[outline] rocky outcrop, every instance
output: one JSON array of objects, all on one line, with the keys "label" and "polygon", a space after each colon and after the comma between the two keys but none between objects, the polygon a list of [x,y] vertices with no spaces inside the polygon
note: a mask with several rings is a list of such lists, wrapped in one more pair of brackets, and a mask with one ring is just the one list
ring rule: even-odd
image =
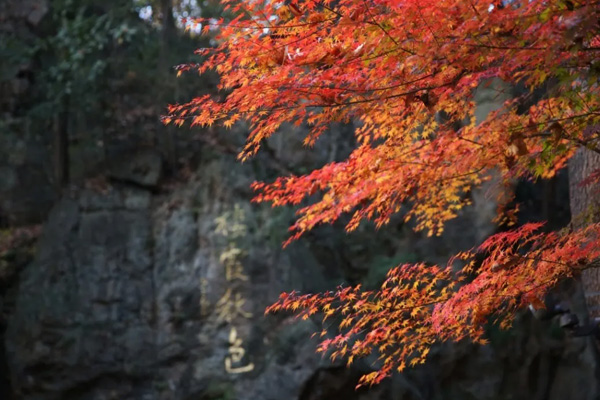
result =
[{"label": "rocky outcrop", "polygon": [[[16,310],[7,331],[7,347],[13,388],[23,399],[199,399],[203,398],[260,399],[298,398],[302,383],[308,379],[321,363],[309,338],[312,330],[310,322],[298,325],[284,319],[262,317],[262,311],[283,290],[304,275],[321,284],[327,280],[317,270],[324,269],[299,246],[289,254],[281,254],[278,244],[271,247],[253,247],[260,237],[248,238],[251,229],[264,229],[265,210],[250,213],[248,202],[238,205],[205,188],[211,178],[206,176],[168,196],[156,194],[128,178],[113,184],[104,194],[87,189],[75,189],[55,206],[44,229],[36,259],[21,275]],[[292,260],[301,256],[305,261],[294,266]],[[283,273],[296,267],[307,270]],[[304,288],[311,289],[311,281],[304,281]],[[236,351],[245,353],[238,358]]]},{"label": "rocky outcrop", "polygon": [[[511,332],[498,332],[490,327],[491,346],[481,347],[465,344],[439,346],[432,354],[429,363],[398,376],[373,389],[354,391],[359,375],[374,367],[372,363],[358,363],[354,370],[332,364],[314,352],[316,342],[310,334],[323,328],[313,321],[298,321],[286,316],[263,316],[263,311],[282,291],[292,288],[305,291],[321,290],[342,283],[349,270],[341,264],[327,265],[332,257],[354,247],[345,241],[321,249],[305,239],[281,251],[281,239],[272,237],[288,223],[287,213],[249,205],[246,192],[249,176],[241,173],[244,167],[222,159],[203,163],[191,181],[166,194],[154,180],[149,188],[130,178],[117,179],[102,192],[76,187],[53,208],[44,229],[36,259],[22,271],[16,303],[6,334],[7,357],[15,399],[34,400],[141,399],[156,400],[229,399],[234,400],[437,399],[550,399],[573,398],[584,399],[589,377],[581,371],[582,339],[568,339],[550,322],[538,322],[525,315]],[[411,238],[414,248],[425,248],[421,238]],[[138,166],[140,160],[132,156],[131,163]],[[469,222],[457,221],[457,228]]]}]

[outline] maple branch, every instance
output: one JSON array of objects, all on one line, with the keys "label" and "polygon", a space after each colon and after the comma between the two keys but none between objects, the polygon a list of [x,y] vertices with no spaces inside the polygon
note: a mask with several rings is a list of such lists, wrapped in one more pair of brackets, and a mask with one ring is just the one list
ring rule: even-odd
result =
[{"label": "maple branch", "polygon": [[513,50],[526,51],[524,50],[530,51],[528,50],[544,51],[549,50],[548,48],[544,47],[522,47],[502,46],[496,45],[476,44],[464,43],[463,45],[470,47],[476,47],[492,49],[505,50]]},{"label": "maple branch", "polygon": [[396,48],[397,48],[411,55],[415,55],[417,54],[405,48],[401,47],[399,43],[390,34],[375,18],[371,11],[371,7],[368,6],[367,0],[363,0],[363,2],[370,16],[371,16],[372,22],[366,21],[365,22],[375,26],[377,27],[395,44]]},{"label": "maple branch", "polygon": [[397,84],[384,87],[378,87],[366,89],[354,88],[350,88],[336,87],[316,85],[296,86],[281,86],[282,90],[291,89],[320,89],[337,90],[345,92],[351,92],[364,93],[382,91],[394,89],[406,86],[425,80],[435,75],[430,73],[415,79]]},{"label": "maple branch", "polygon": [[266,26],[253,27],[246,25],[235,25],[224,23],[213,23],[210,19],[200,18],[193,18],[199,23],[216,27],[226,27],[262,31],[265,29],[273,30],[284,29],[290,29],[304,27],[310,27],[321,24],[325,22],[329,22],[338,20],[334,18],[324,19],[323,20],[310,22],[293,24],[273,25]]},{"label": "maple branch", "polygon": [[[577,144],[595,153],[600,154],[600,148],[591,145],[591,141],[592,142],[598,139],[597,138],[593,140],[588,140],[588,141],[576,138],[567,137],[562,135],[560,139],[566,140]],[[537,134],[525,135],[522,137],[527,138],[541,137],[548,138],[552,138],[554,135],[547,133],[539,133]]]}]

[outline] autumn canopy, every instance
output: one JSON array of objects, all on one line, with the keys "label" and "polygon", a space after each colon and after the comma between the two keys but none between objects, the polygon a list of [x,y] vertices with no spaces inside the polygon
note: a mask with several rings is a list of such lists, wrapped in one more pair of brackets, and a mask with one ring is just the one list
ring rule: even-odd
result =
[{"label": "autumn canopy", "polygon": [[[600,128],[600,30],[600,3],[582,0],[521,0],[493,2],[489,0],[276,0],[268,2],[223,0],[230,20],[196,20],[208,32],[216,28],[215,47],[197,50],[205,58],[201,64],[179,66],[179,72],[217,70],[223,96],[207,95],[170,107],[165,123],[229,127],[239,120],[246,120],[251,130],[240,157],[243,161],[257,152],[263,140],[276,133],[285,122],[309,127],[305,143],[310,146],[335,122],[354,123],[357,147],[346,160],[329,164],[304,176],[286,176],[269,183],[255,183],[256,201],[282,205],[301,205],[290,241],[320,224],[331,223],[347,212],[351,217],[346,229],[354,230],[363,218],[382,226],[398,211],[418,229],[434,236],[469,203],[469,191],[494,177],[500,186],[517,180],[551,178],[582,147],[597,153]],[[391,270],[382,288],[372,293],[353,287],[316,295],[284,294],[269,310],[294,310],[303,315],[341,316],[338,335],[330,339],[323,331],[320,349],[349,360],[375,353],[381,355],[381,369],[363,377],[362,383],[376,383],[396,369],[424,361],[433,342],[466,338],[484,343],[483,323],[492,320],[509,327],[517,307],[541,303],[544,294],[561,279],[595,266],[600,256],[600,225],[588,222],[561,232],[547,232],[532,223],[491,237],[479,249],[457,255],[447,266],[401,265]],[[474,116],[473,90],[496,79],[522,87],[522,94],[479,121]],[[502,207],[507,199],[499,199],[499,223],[511,224],[513,210]],[[306,203],[307,197],[319,194],[319,201]],[[588,177],[592,183],[600,173]]]}]

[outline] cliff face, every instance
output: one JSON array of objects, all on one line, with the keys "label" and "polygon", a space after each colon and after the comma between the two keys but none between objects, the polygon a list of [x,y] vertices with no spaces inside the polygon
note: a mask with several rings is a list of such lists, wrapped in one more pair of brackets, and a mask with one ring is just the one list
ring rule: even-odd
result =
[{"label": "cliff face", "polygon": [[[350,239],[332,239],[330,246],[303,240],[282,252],[276,233],[276,218],[288,218],[269,209],[249,205],[247,189],[250,168],[226,158],[202,163],[190,181],[163,193],[158,178],[160,158],[145,153],[130,157],[136,171],[149,171],[145,176],[130,175],[99,190],[75,187],[56,204],[44,225],[36,257],[21,273],[15,308],[9,320],[5,345],[15,399],[229,399],[300,400],[351,399],[544,399],[585,398],[591,379],[580,361],[585,346],[581,340],[566,340],[560,330],[549,323],[541,323],[524,314],[514,330],[507,332],[490,331],[492,345],[480,348],[465,343],[439,346],[426,365],[396,377],[371,390],[353,391],[359,374],[372,366],[367,362],[349,370],[315,354],[311,333],[322,328],[315,323],[282,316],[263,316],[263,310],[284,290],[318,291],[342,283],[351,267],[343,263],[331,263],[331,259],[349,257]],[[424,249],[424,240],[412,237],[412,246]],[[457,222],[457,230],[471,223],[467,217]]]},{"label": "cliff face", "polygon": [[[146,137],[121,140],[120,135],[107,135],[102,147],[91,152],[71,142],[72,176],[81,176],[59,192],[52,177],[49,133],[24,123],[34,82],[39,83],[42,67],[37,58],[1,48],[20,57],[2,65],[0,145],[0,226],[2,235],[13,234],[20,226],[43,222],[42,233],[35,247],[36,228],[28,228],[8,251],[0,246],[0,299],[1,303],[0,390],[1,399],[38,400],[138,399],[151,400],[226,400],[541,399],[586,399],[594,379],[586,363],[585,339],[567,338],[552,322],[539,322],[525,312],[511,331],[501,333],[490,327],[491,345],[480,348],[466,343],[440,345],[433,350],[428,364],[393,377],[374,389],[353,390],[359,376],[374,367],[376,360],[366,360],[348,369],[315,353],[317,341],[310,334],[324,328],[313,320],[299,321],[286,315],[263,316],[263,310],[285,290],[321,291],[345,284],[377,285],[388,267],[414,259],[441,263],[452,253],[474,246],[496,229],[490,222],[496,208],[487,187],[472,194],[474,206],[450,224],[443,238],[425,239],[397,220],[378,232],[367,226],[346,237],[341,226],[321,228],[283,250],[281,244],[294,215],[291,210],[271,209],[250,204],[249,183],[291,170],[298,171],[336,159],[348,151],[348,127],[336,127],[312,152],[301,151],[301,132],[291,132],[269,142],[269,149],[247,164],[237,164],[234,154],[244,133],[242,125],[228,135],[230,143],[211,142],[215,132],[200,131],[201,141],[180,137],[168,148]],[[36,41],[51,7],[45,0],[11,0],[0,3],[0,33],[23,44]],[[124,136],[144,118],[154,132],[160,130],[148,111],[137,110],[107,126],[86,126],[91,130],[118,131]],[[119,84],[118,93],[126,104],[158,103],[147,84],[142,92],[132,90],[136,71],[127,72],[128,80]],[[493,86],[476,93],[480,113],[485,113],[502,102]],[[559,204],[566,185],[563,181],[552,204]],[[527,202],[541,191],[528,187]],[[76,122],[70,122],[72,135],[79,141]],[[72,105],[73,120],[82,111]],[[181,158],[174,165],[173,152]]]}]

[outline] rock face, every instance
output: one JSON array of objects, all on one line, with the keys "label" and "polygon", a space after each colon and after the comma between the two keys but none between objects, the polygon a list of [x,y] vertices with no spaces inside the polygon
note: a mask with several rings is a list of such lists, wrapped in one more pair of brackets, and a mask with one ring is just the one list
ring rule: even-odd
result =
[{"label": "rock face", "polygon": [[372,366],[366,362],[351,369],[329,363],[314,352],[316,342],[309,336],[322,328],[314,322],[262,314],[265,306],[273,302],[281,291],[293,288],[311,292],[340,284],[346,272],[329,264],[309,242],[300,242],[281,252],[279,239],[270,237],[282,227],[272,227],[278,215],[266,208],[251,207],[242,194],[249,177],[240,174],[240,167],[219,160],[202,165],[194,179],[167,195],[124,178],[103,192],[75,188],[55,206],[46,223],[35,260],[22,271],[15,308],[6,332],[7,357],[15,399],[32,400],[142,399],[155,400],[228,399],[232,400],[441,399],[585,399],[591,377],[582,371],[583,341],[575,339],[566,340],[563,333],[550,323],[541,323],[525,315],[511,332],[490,332],[491,346],[443,345],[434,350],[429,364],[402,374],[373,389],[354,390],[358,377]]},{"label": "rock face", "polygon": [[[298,398],[304,381],[308,380],[321,363],[309,339],[312,323],[293,324],[286,320],[262,317],[263,310],[289,282],[280,271],[291,267],[290,254],[283,256],[277,248],[249,248],[248,233],[260,215],[247,220],[248,205],[236,206],[205,191],[202,202],[198,197],[202,192],[200,181],[178,190],[170,196],[153,195],[136,184],[116,183],[104,194],[76,188],[53,208],[40,241],[37,258],[21,275],[16,310],[6,333],[12,384],[18,399],[265,399]],[[312,273],[311,277],[320,282],[327,280]]]},{"label": "rock face", "polygon": [[108,174],[112,179],[118,180],[127,183],[144,187],[149,189],[156,187],[161,177],[162,169],[162,158],[158,152],[150,148],[139,150],[132,154],[128,154],[110,165],[110,170]]}]

